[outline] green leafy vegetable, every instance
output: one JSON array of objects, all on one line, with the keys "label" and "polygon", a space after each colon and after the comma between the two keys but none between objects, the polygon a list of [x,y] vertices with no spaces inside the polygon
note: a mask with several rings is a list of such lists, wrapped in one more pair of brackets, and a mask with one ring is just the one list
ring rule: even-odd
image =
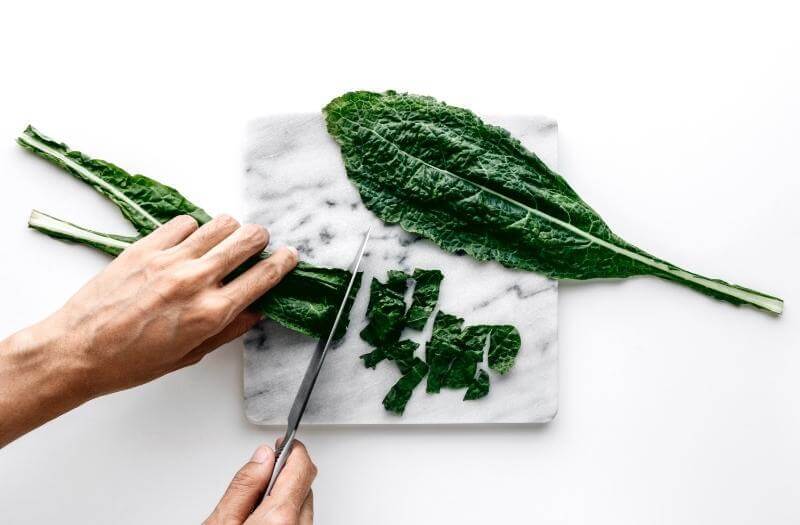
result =
[{"label": "green leafy vegetable", "polygon": [[375,369],[378,364],[383,361],[386,357],[385,348],[383,347],[376,348],[368,353],[363,354],[359,356],[363,361],[364,367]]},{"label": "green leafy vegetable", "polygon": [[466,347],[482,353],[486,343],[487,336],[489,337],[488,356],[488,364],[490,368],[501,374],[507,373],[513,366],[521,345],[521,340],[519,332],[513,325],[477,325],[466,328],[462,337],[462,344]]},{"label": "green leafy vegetable", "polygon": [[451,386],[458,383],[459,378],[469,375],[469,369],[473,370],[470,378],[474,376],[476,363],[467,357],[460,355],[463,353],[460,344],[461,330],[463,319],[440,311],[435,318],[431,338],[426,347],[426,361],[430,368],[427,380],[426,392],[431,393],[438,393],[442,386]]},{"label": "green leafy vegetable", "polygon": [[645,252],[616,236],[598,214],[557,174],[505,130],[485,123],[468,110],[446,105],[431,98],[391,92],[382,93],[351,92],[333,100],[324,110],[329,132],[340,145],[348,175],[358,189],[365,205],[387,224],[398,224],[407,231],[429,238],[446,251],[468,254],[479,260],[495,260],[508,267],[534,271],[556,279],[624,278],[639,275],[652,275],[671,280],[732,304],[747,304],[776,313],[783,312],[782,299],[689,272]]},{"label": "green leafy vegetable", "polygon": [[387,284],[381,283],[378,279],[372,278],[370,289],[370,297],[367,312],[367,317],[371,322],[361,331],[360,336],[366,342],[378,347],[397,341],[403,328],[403,324],[405,313],[405,305],[404,296],[406,280],[402,279],[402,290],[396,275],[392,278],[391,274]]},{"label": "green leafy vegetable", "polygon": [[410,340],[402,340],[379,347],[368,353],[359,356],[364,362],[364,366],[368,368],[375,368],[377,364],[386,359],[396,362],[400,370],[401,374],[405,374],[412,363],[416,349],[419,347],[418,343]]},{"label": "green leafy vegetable", "polygon": [[[212,219],[207,213],[186,199],[175,189],[140,175],[130,175],[119,167],[105,161],[93,159],[45,136],[29,126],[17,140],[23,147],[61,167],[111,200],[141,235],[145,235],[176,215],[189,214],[202,224]],[[349,271],[333,268],[320,268],[302,262],[281,283],[256,302],[255,306],[268,317],[291,329],[313,337],[327,335],[350,277]],[[138,238],[102,233],[83,228],[34,210],[29,221],[29,226],[50,236],[87,245],[116,256]],[[243,265],[243,269],[270,255],[265,252]],[[352,288],[348,311],[358,291],[360,280]],[[347,323],[343,321],[335,337],[343,336]]]},{"label": "green leafy vegetable", "polygon": [[390,360],[396,363],[400,370],[401,374],[406,374],[410,370],[414,363],[414,355],[420,344],[410,340],[403,340],[389,345],[384,350],[386,357]]},{"label": "green leafy vegetable", "polygon": [[468,387],[463,400],[475,400],[486,396],[489,391],[490,382],[488,373],[484,370],[480,369],[477,377],[475,377]]},{"label": "green leafy vegetable", "polygon": [[418,358],[414,358],[406,373],[397,381],[384,398],[383,403],[385,409],[400,415],[402,415],[409,400],[415,388],[422,380],[428,372],[428,365],[423,361]]},{"label": "green leafy vegetable", "polygon": [[410,276],[403,271],[395,270],[389,270],[387,273],[387,280],[386,287],[395,292],[401,295],[405,294]]},{"label": "green leafy vegetable", "polygon": [[438,300],[440,285],[444,277],[441,271],[437,270],[433,270],[415,269],[413,275],[415,286],[412,298],[412,303],[406,314],[406,325],[411,328],[422,331]]}]

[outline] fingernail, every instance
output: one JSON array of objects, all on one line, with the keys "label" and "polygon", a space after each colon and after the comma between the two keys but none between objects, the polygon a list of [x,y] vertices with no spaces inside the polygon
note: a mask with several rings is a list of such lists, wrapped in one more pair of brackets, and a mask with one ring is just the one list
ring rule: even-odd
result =
[{"label": "fingernail", "polygon": [[269,455],[269,452],[266,447],[261,446],[256,449],[252,457],[251,461],[258,463],[264,463],[267,459]]},{"label": "fingernail", "polygon": [[295,247],[291,246],[287,246],[287,249],[293,254],[295,258],[298,258],[298,251]]}]

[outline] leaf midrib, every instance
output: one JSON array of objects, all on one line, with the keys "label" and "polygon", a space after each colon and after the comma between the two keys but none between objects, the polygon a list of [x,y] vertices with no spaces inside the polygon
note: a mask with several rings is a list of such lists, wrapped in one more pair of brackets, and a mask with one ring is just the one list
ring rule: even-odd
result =
[{"label": "leaf midrib", "polygon": [[618,254],[627,257],[679,279],[689,281],[701,286],[735,297],[743,301],[756,304],[766,309],[780,313],[782,309],[782,301],[772,297],[745,291],[729,285],[725,285],[659,261],[631,251],[597,237],[570,224],[522,203],[514,199],[450,171],[437,167],[414,155],[404,150],[372,128],[339,114],[340,118],[375,135],[379,139],[405,156],[417,162],[434,170],[451,176],[498,198],[507,201],[525,211],[541,218]]},{"label": "leaf midrib", "polygon": [[62,152],[49,146],[37,139],[26,134],[23,134],[20,139],[32,146],[48,154],[57,158],[69,167],[105,189],[121,200],[127,203],[129,207],[133,209],[156,227],[160,226],[163,224],[150,214],[134,201],[121,192],[115,187],[72,159]]}]

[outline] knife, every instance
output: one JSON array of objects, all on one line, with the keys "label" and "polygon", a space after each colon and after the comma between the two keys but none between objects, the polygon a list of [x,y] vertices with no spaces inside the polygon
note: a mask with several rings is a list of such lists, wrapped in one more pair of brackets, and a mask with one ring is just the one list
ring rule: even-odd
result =
[{"label": "knife", "polygon": [[351,276],[328,336],[319,340],[313,353],[295,398],[288,417],[287,428],[283,442],[276,450],[277,459],[267,488],[264,497],[269,495],[291,451],[294,438],[320,371],[327,352],[333,341],[334,336],[341,321],[351,291],[357,278],[358,269],[364,255],[365,250],[371,231],[371,226],[365,234],[354,260],[349,269]]}]

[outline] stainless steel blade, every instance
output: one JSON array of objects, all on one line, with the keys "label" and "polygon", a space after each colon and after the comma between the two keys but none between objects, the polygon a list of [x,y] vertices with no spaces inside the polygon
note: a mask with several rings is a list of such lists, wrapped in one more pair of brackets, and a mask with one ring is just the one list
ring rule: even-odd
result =
[{"label": "stainless steel blade", "polygon": [[282,443],[276,450],[277,459],[265,496],[269,495],[279,474],[283,467],[290,452],[294,437],[309,400],[327,352],[333,341],[334,336],[340,323],[352,289],[357,278],[358,269],[363,258],[365,250],[371,231],[371,226],[365,234],[354,260],[350,267],[351,277],[329,333],[327,337],[319,340],[311,358],[289,414],[287,424],[287,430]]}]

